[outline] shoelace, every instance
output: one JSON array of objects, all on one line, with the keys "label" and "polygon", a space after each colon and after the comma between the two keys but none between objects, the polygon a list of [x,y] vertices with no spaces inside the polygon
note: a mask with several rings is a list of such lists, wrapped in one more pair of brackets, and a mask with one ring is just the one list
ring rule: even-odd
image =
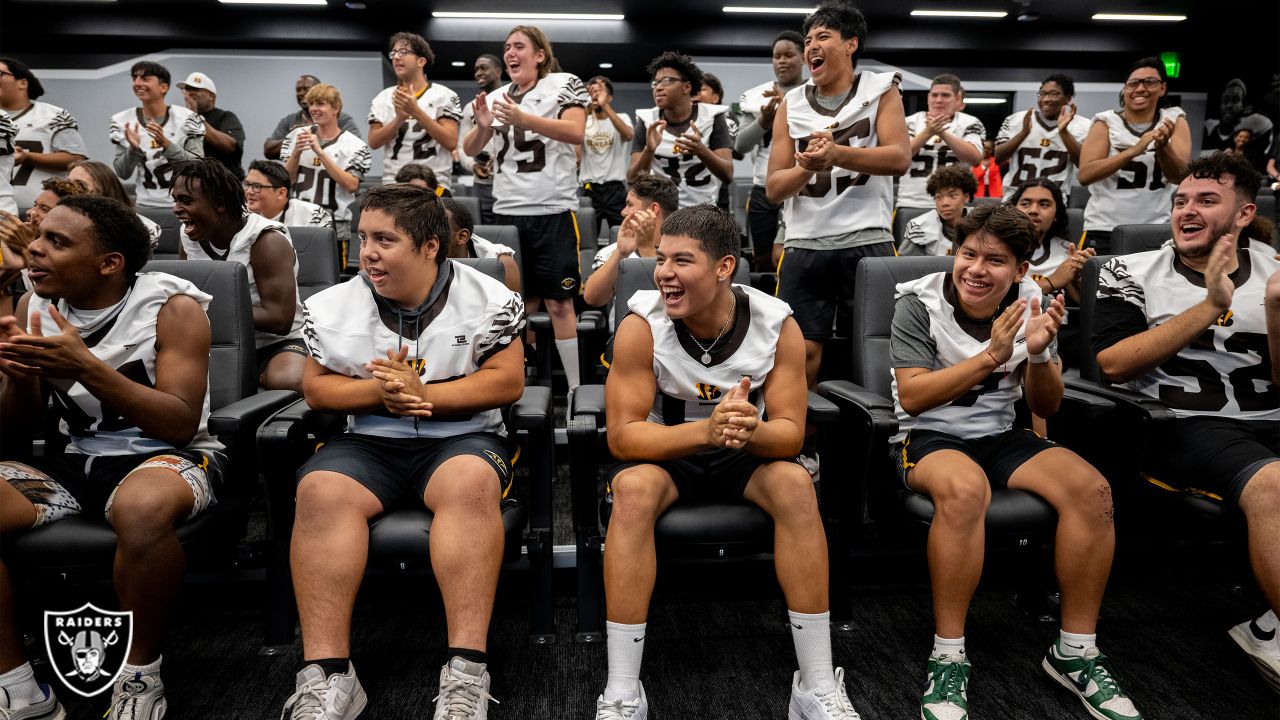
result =
[{"label": "shoelace", "polygon": [[313,682],[309,682],[301,687],[292,695],[287,700],[281,715],[281,720],[322,720],[324,713],[324,697],[320,688],[328,686]]},{"label": "shoelace", "polygon": [[107,716],[123,717],[123,713],[131,707],[136,708],[141,695],[149,689],[148,685],[141,682],[141,672],[136,672],[131,676],[126,675],[118,677],[114,682],[112,703],[108,710]]},{"label": "shoelace", "polygon": [[616,700],[612,701],[599,701],[597,707],[597,713],[596,720],[630,720],[635,714],[639,707],[639,698],[631,701]]},{"label": "shoelace", "polygon": [[479,679],[460,678],[448,672],[443,687],[440,692],[433,700],[439,703],[445,709],[444,718],[456,718],[463,720],[473,717],[482,699],[500,703],[483,689]]},{"label": "shoelace", "polygon": [[1109,696],[1122,695],[1118,682],[1112,675],[1110,671],[1103,663],[1107,658],[1100,652],[1097,656],[1087,661],[1075,681],[1082,693],[1086,690],[1091,678],[1101,691]]},{"label": "shoelace", "polygon": [[968,677],[968,667],[958,661],[949,663],[944,663],[937,684],[942,689],[944,697],[948,701],[958,697],[963,693]]},{"label": "shoelace", "polygon": [[860,716],[853,707],[842,687],[838,686],[829,691],[816,693],[815,696],[830,716],[834,717],[845,718],[849,720],[860,720]]}]

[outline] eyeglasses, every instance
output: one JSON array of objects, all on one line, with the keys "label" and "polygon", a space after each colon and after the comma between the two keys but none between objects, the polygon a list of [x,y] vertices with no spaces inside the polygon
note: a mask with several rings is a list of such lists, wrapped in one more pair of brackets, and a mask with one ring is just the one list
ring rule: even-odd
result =
[{"label": "eyeglasses", "polygon": [[245,181],[241,184],[245,192],[251,192],[256,193],[261,192],[264,190],[272,190],[277,189],[271,185],[267,185]]},{"label": "eyeglasses", "polygon": [[1154,89],[1165,83],[1162,79],[1158,78],[1148,77],[1129,80],[1125,82],[1124,86],[1129,89],[1136,89],[1141,86],[1151,89]]},{"label": "eyeglasses", "polygon": [[1049,91],[1038,91],[1036,94],[1038,98],[1055,99],[1065,97],[1063,92],[1055,90]]},{"label": "eyeglasses", "polygon": [[394,60],[399,57],[408,55],[412,55],[416,54],[412,50],[396,48],[387,53],[389,59]]},{"label": "eyeglasses", "polygon": [[686,82],[686,80],[680,77],[666,76],[667,77],[658,78],[650,82],[651,88],[656,89],[660,87],[664,87],[679,82]]},{"label": "eyeglasses", "polygon": [[0,77],[7,76],[17,79],[16,75],[10,72],[0,70]]}]

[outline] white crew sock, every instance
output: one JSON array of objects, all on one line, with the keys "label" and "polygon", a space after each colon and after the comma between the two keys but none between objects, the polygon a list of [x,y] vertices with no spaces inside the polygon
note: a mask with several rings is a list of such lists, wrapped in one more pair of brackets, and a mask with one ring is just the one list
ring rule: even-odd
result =
[{"label": "white crew sock", "polygon": [[126,676],[138,673],[145,675],[150,674],[159,674],[163,656],[161,655],[153,662],[143,666],[139,666],[126,663],[122,668],[120,672],[120,676]]},{"label": "white crew sock", "polygon": [[570,392],[580,384],[578,350],[578,341],[576,337],[571,339],[559,339],[555,340],[556,349],[566,376],[566,379]]},{"label": "white crew sock", "polygon": [[1058,643],[1059,652],[1064,656],[1073,657],[1083,657],[1088,649],[1096,646],[1097,634],[1080,634],[1070,633],[1060,629],[1060,639]]},{"label": "white crew sock", "polygon": [[789,622],[799,668],[801,689],[829,690],[835,687],[835,677],[833,667],[829,624],[830,620],[830,612],[807,614],[788,610]]},{"label": "white crew sock", "polygon": [[621,700],[630,701],[639,697],[640,687],[639,674],[642,662],[647,623],[629,625],[606,621],[608,672],[607,684],[603,694],[607,701]]},{"label": "white crew sock", "polygon": [[962,658],[965,656],[965,640],[964,636],[955,639],[943,638],[935,634],[932,656],[937,657],[943,655],[950,655]]},{"label": "white crew sock", "polygon": [[5,697],[0,697],[0,703],[7,699],[7,704],[0,706],[12,710],[18,710],[44,700],[45,694],[36,680],[31,665],[27,662],[16,668],[0,675],[0,692]]}]

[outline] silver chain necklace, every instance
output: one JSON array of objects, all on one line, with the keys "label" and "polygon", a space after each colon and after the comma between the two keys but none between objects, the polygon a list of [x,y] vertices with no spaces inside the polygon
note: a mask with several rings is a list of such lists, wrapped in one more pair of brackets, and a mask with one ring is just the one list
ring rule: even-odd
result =
[{"label": "silver chain necklace", "polygon": [[699,349],[703,351],[700,360],[704,365],[710,365],[712,361],[711,350],[716,346],[723,336],[731,320],[734,316],[736,308],[736,294],[731,290],[731,299],[732,301],[730,311],[716,337],[708,346],[703,347],[690,330],[689,334],[690,338]]}]

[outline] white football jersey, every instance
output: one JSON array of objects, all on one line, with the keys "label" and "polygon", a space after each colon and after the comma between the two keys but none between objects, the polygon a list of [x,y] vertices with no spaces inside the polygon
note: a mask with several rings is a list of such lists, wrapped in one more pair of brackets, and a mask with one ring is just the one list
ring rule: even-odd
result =
[{"label": "white football jersey", "polygon": [[[350,207],[355,199],[355,194],[339,186],[324,167],[319,157],[310,147],[302,151],[297,177],[292,186],[291,196],[314,203],[329,210],[337,221],[349,221],[352,215]],[[367,174],[372,164],[371,150],[363,140],[348,131],[343,131],[337,138],[321,145],[339,167],[359,178]],[[283,141],[280,158],[284,163],[291,157],[296,136],[305,128],[294,128]]]},{"label": "white football jersey", "polygon": [[[630,154],[630,142],[623,141],[612,121],[606,116],[600,119],[592,112],[587,112],[581,163],[579,169],[579,180],[584,183],[597,182],[626,181]],[[632,127],[633,123],[629,115],[624,113],[618,113],[620,119],[627,127]]]},{"label": "white football jersey", "polygon": [[[44,153],[65,152],[85,156],[87,151],[75,120],[65,109],[46,103],[33,101],[27,109],[11,115],[18,129],[15,144],[31,152]],[[17,204],[21,207],[32,207],[40,192],[43,180],[52,177],[66,175],[40,169],[31,164],[14,167],[12,180]]]},{"label": "white football jersey", "polygon": [[[1015,416],[1014,404],[1022,397],[1022,387],[1028,357],[1024,324],[1015,334],[1013,352],[1009,360],[992,371],[988,378],[954,400],[913,417],[904,411],[899,401],[896,374],[891,367],[893,400],[901,431],[890,442],[899,442],[910,429],[928,429],[967,439],[983,437],[1010,430]],[[948,270],[896,285],[895,299],[914,294],[926,308],[930,322],[929,334],[938,348],[933,370],[951,367],[983,352],[989,346],[989,339],[974,338],[957,320],[951,274]],[[1042,293],[1033,279],[1025,276],[1017,288],[1017,296],[1028,301],[1023,319],[1030,318],[1030,303],[1042,303]]]},{"label": "white football jersey", "polygon": [[[1090,185],[1091,194],[1084,213],[1084,229],[1110,232],[1115,226],[1123,224],[1157,224],[1170,222],[1171,198],[1177,183],[1166,183],[1156,157],[1156,150],[1153,144],[1142,154],[1111,175]],[[1133,128],[1116,110],[1106,110],[1095,115],[1092,122],[1105,124],[1108,132],[1108,157],[1136,145],[1142,134],[1166,121],[1186,116],[1181,107],[1162,108],[1149,128]]]},{"label": "white football jersey", "polygon": [[[277,231],[291,244],[291,238],[286,226],[250,212],[246,214],[244,226],[233,237],[227,250],[221,251],[206,242],[196,242],[188,237],[184,228],[180,228],[180,242],[186,257],[193,260],[220,260],[240,262],[246,268],[252,305],[261,305],[261,299],[258,291],[253,267],[250,261],[252,248],[254,244],[265,231]],[[293,260],[293,270],[295,290],[295,312],[289,333],[283,336],[255,329],[255,344],[258,349],[287,339],[301,338],[302,308],[301,297],[297,289],[298,262],[295,252]]]},{"label": "white football jersey", "polygon": [[725,391],[740,383],[743,376],[750,379],[750,399],[764,417],[764,401],[759,392],[773,368],[782,325],[792,311],[787,303],[747,286],[734,284],[732,290],[736,296],[736,316],[733,326],[720,343],[712,348],[710,365],[700,361],[704,351],[698,347],[682,324],[679,329],[667,315],[661,293],[655,290],[635,292],[628,302],[628,308],[648,322],[653,339],[653,364],[657,387],[648,421],[669,426],[705,419],[709,417]]},{"label": "white football jersey", "polygon": [[[578,209],[577,159],[575,146],[546,138],[532,131],[503,124],[495,118],[493,125],[494,137],[497,141],[497,154],[494,158],[494,213],[522,216],[551,215]],[[552,73],[540,79],[527,93],[518,96],[515,84],[511,83],[488,95],[487,100],[491,108],[498,99],[518,104],[524,112],[547,119],[559,119],[566,110],[574,107],[585,108],[588,102],[585,86],[577,76],[567,73]]]},{"label": "white football jersey", "polygon": [[477,235],[471,235],[471,248],[475,253],[474,257],[484,260],[490,258],[495,258],[504,255],[515,255],[516,251],[501,243],[491,242]]},{"label": "white football jersey", "polygon": [[945,256],[953,254],[953,241],[947,238],[944,232],[942,220],[936,210],[931,210],[908,221],[904,233],[904,238],[899,247],[899,255],[926,255]]},{"label": "white football jersey", "polygon": [[[374,358],[385,358],[387,351],[408,346],[407,362],[415,369],[424,384],[446,382],[468,376],[521,335],[526,324],[523,300],[500,282],[461,263],[447,261],[439,267],[442,273],[423,307],[411,312],[401,310],[398,305],[377,296],[363,274],[315,294],[305,302],[303,337],[313,358],[332,372],[364,380],[372,376],[365,364]],[[506,433],[499,408],[464,416],[440,415],[424,418],[393,416],[383,413],[349,416],[348,432],[385,437],[443,438],[474,432]]]},{"label": "white football jersey", "polygon": [[[1128,388],[1163,401],[1180,417],[1207,415],[1245,420],[1280,421],[1280,391],[1271,381],[1271,368],[1276,359],[1269,356],[1264,305],[1265,288],[1268,278],[1280,269],[1272,248],[1247,247],[1237,250],[1239,269],[1230,276],[1235,287],[1231,307],[1193,341],[1155,369],[1127,384]],[[1099,273],[1098,299],[1119,298],[1141,309],[1149,329],[1163,324],[1205,299],[1204,277],[1179,261],[1171,244],[1156,250],[1112,258]]]},{"label": "white football jersey", "polygon": [[162,233],[162,229],[158,223],[143,215],[137,214],[138,219],[141,221],[148,234],[152,251],[154,253],[158,246],[160,237]]},{"label": "white football jersey", "polygon": [[290,197],[286,202],[284,210],[276,217],[269,219],[289,227],[333,227],[333,217],[330,211],[314,203]]},{"label": "white football jersey", "polygon": [[1070,257],[1075,247],[1073,243],[1061,238],[1045,238],[1033,253],[1028,274],[1034,279],[1050,276],[1064,262]]},{"label": "white football jersey", "polygon": [[[1075,167],[1055,122],[1046,122],[1036,110],[1032,119],[1028,136],[1010,158],[1008,172],[1005,177],[1003,200],[1007,202],[1019,185],[1038,178],[1043,178],[1057,183],[1065,195],[1069,195],[1069,186],[1075,175]],[[1009,115],[1003,122],[995,140],[996,145],[1007,142],[1021,131],[1027,110]],[[1077,115],[1068,122],[1067,132],[1081,145],[1089,131],[1090,121]]]},{"label": "white football jersey", "polygon": [[[461,162],[466,169],[473,171],[474,158],[466,155],[462,149],[463,140],[476,125],[474,117],[474,100],[463,106],[459,135],[459,157]],[[497,155],[499,135],[496,131],[482,149],[480,153],[487,153],[491,163]],[[473,184],[492,184],[492,176],[484,178],[473,176]]]},{"label": "white football jersey", "polygon": [[[117,113],[110,118],[109,139],[113,144],[128,147],[125,132],[125,125],[134,125],[137,129],[140,146],[146,158],[135,170],[133,177],[136,193],[136,204],[144,207],[167,208],[172,206],[170,191],[172,180],[168,171],[162,170],[170,161],[163,153],[163,148],[146,131],[147,122],[141,107],[133,107]],[[169,105],[161,124],[164,136],[171,142],[181,147],[194,138],[204,138],[205,124],[203,117],[183,106]]]},{"label": "white football jersey", "polygon": [[[212,298],[187,280],[161,273],[141,272],[123,302],[82,330],[82,337],[93,355],[131,381],[153,388],[156,380],[156,331],[158,315],[166,302],[175,295],[186,295],[197,301],[206,311]],[[69,436],[71,446],[76,453],[92,456],[109,456],[151,453],[172,449],[166,442],[144,435],[141,430],[101,403],[86,387],[74,380],[46,378],[62,416],[61,431]],[[210,398],[206,387],[198,428],[187,450],[221,450],[223,446],[206,432]],[[48,336],[62,333],[49,312],[50,300],[33,294],[29,311],[40,314],[43,335]],[[56,307],[63,316],[70,318],[72,314],[65,301],[58,301]]]},{"label": "white football jersey", "polygon": [[[697,156],[675,152],[675,141],[689,128],[679,129],[668,125],[662,134],[661,141],[653,154],[650,172],[668,177],[677,187],[680,208],[705,203],[716,204],[722,181],[712,173]],[[704,144],[709,144],[716,117],[726,114],[730,110],[727,106],[704,103],[693,103],[695,117],[691,118],[689,124],[696,127]],[[646,129],[662,118],[659,108],[655,107],[637,110],[636,114]]]},{"label": "white football jersey", "polygon": [[0,209],[15,215],[19,212],[14,196],[14,189],[11,181],[11,177],[14,164],[14,142],[17,132],[17,128],[12,119],[5,110],[0,110]]},{"label": "white football jersey", "polygon": [[[776,82],[770,81],[749,89],[742,94],[739,100],[739,107],[743,115],[742,126],[758,121],[769,101],[763,93],[776,87]],[[772,128],[766,130],[759,144],[754,147],[751,154],[753,185],[763,187],[766,183],[768,171],[768,162],[772,138]]]},{"label": "white football jersey", "polygon": [[[784,221],[787,239],[807,239],[846,234],[865,229],[890,228],[892,223],[892,177],[861,174],[837,166],[827,171],[814,174],[800,193],[783,201]],[[878,143],[876,120],[880,102],[884,94],[901,82],[900,74],[860,71],[855,79],[856,88],[836,110],[828,110],[819,104],[816,97],[816,87],[811,80],[787,93],[784,100],[787,111],[789,140],[798,149],[805,148],[812,133],[829,130],[837,143],[862,148],[876,147]]]},{"label": "white football jersey", "polygon": [[[897,207],[933,207],[933,201],[927,190],[927,179],[937,170],[950,165],[959,164],[959,160],[940,136],[931,136],[912,159],[908,172],[899,179]],[[947,127],[947,131],[973,146],[981,153],[986,135],[985,127],[977,117],[958,111]],[[906,122],[909,135],[912,138],[926,131],[926,111],[920,111],[907,117]]]},{"label": "white football jersey", "polygon": [[[452,169],[451,152],[443,148],[416,120],[409,119],[400,125],[396,135],[383,147],[382,184],[394,183],[397,172],[406,165],[412,163],[426,165],[434,171],[439,185],[447,189],[451,187]],[[438,121],[445,120],[461,121],[462,111],[458,96],[454,91],[436,83],[429,82],[417,99],[417,103],[427,116]],[[393,99],[397,88],[393,86],[383,90],[373,99],[368,119],[369,123],[389,124],[396,115]]]}]

